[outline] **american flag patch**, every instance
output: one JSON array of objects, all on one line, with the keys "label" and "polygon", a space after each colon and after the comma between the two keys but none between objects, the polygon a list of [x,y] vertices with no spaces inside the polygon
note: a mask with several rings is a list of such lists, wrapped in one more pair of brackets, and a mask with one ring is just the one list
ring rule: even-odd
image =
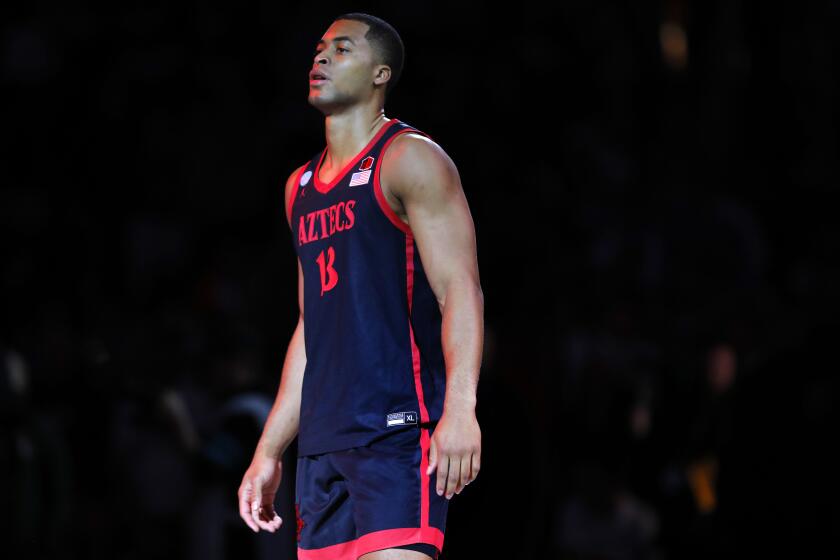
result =
[{"label": "american flag patch", "polygon": [[354,186],[366,184],[369,182],[370,175],[372,170],[368,168],[367,170],[353,173],[350,181],[349,186]]}]

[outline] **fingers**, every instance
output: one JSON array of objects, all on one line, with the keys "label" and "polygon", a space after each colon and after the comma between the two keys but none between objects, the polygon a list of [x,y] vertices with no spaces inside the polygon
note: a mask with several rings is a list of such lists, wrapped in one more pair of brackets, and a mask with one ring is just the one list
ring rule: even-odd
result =
[{"label": "fingers", "polygon": [[239,510],[240,516],[251,529],[255,532],[259,531],[258,525],[253,520],[250,507],[252,490],[252,486],[250,481],[244,483],[239,492]]},{"label": "fingers", "polygon": [[466,486],[476,478],[480,469],[480,452],[476,452],[464,457],[451,459],[448,480],[448,493],[447,498],[451,498],[453,490],[455,494],[460,494]]},{"label": "fingers", "polygon": [[272,533],[276,531],[282,523],[282,520],[274,509],[272,504],[268,503],[261,504],[257,503],[253,503],[251,507],[256,520],[259,527]]},{"label": "fingers", "polygon": [[271,532],[275,532],[282,524],[282,518],[272,509],[273,513],[273,517],[267,522],[271,528]]},{"label": "fingers", "polygon": [[472,482],[478,475],[480,468],[480,459],[481,453],[480,448],[478,451],[472,454],[471,473],[471,477],[469,482]]},{"label": "fingers", "polygon": [[[446,499],[451,499],[453,495],[461,492],[466,485],[471,481],[472,463],[471,456],[462,457],[443,454],[437,459],[437,473],[436,490],[438,495],[442,495],[446,494]],[[426,471],[430,474],[433,469],[431,467]]]},{"label": "fingers", "polygon": [[260,484],[258,483],[252,486],[253,490],[250,505],[251,517],[253,522],[263,529],[262,521],[260,518],[260,509],[262,498]]},{"label": "fingers", "polygon": [[450,458],[445,455],[439,459],[439,463],[437,469],[436,490],[438,495],[443,495],[446,487],[448,474],[450,467]]},{"label": "fingers", "polygon": [[458,486],[455,491],[456,494],[460,494],[464,487],[469,483],[471,466],[471,455],[463,457],[460,462],[460,476],[458,482]]},{"label": "fingers", "polygon": [[275,511],[273,505],[273,495],[263,497],[258,484],[254,484],[250,481],[246,481],[240,490],[239,503],[239,510],[240,516],[255,533],[261,528],[270,532],[274,532],[279,528],[282,523],[282,519]]},{"label": "fingers", "polygon": [[454,457],[450,457],[449,467],[446,485],[446,498],[449,499],[454,495],[459,484],[461,473],[461,458],[456,456]]},{"label": "fingers", "polygon": [[427,475],[431,475],[434,471],[437,466],[437,447],[434,439],[431,439],[430,450],[429,465],[427,469]]},{"label": "fingers", "polygon": [[279,517],[274,510],[273,503],[273,495],[263,497],[260,485],[256,484],[254,487],[253,497],[250,505],[251,509],[251,516],[254,522],[261,528],[270,532],[274,532],[279,525]]}]

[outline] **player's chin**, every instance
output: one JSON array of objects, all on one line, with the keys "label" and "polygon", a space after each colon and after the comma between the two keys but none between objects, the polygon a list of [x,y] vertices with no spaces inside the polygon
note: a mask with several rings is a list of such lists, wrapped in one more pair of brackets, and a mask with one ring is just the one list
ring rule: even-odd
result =
[{"label": "player's chin", "polygon": [[310,82],[309,89],[310,95],[320,93],[326,91],[330,86],[331,82],[327,80],[322,82]]},{"label": "player's chin", "polygon": [[325,107],[330,104],[327,99],[325,99],[321,92],[317,89],[311,88],[309,93],[308,100],[309,104],[315,107]]}]

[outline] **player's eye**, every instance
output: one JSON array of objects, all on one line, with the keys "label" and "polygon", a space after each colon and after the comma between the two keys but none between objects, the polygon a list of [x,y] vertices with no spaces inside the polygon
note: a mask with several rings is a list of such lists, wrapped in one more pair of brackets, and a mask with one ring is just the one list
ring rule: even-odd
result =
[{"label": "player's eye", "polygon": [[[312,52],[312,56],[314,56],[318,55],[321,51],[320,49],[317,49]],[[347,49],[342,47],[338,47],[337,49],[338,51],[342,51],[349,52],[349,49]]]}]

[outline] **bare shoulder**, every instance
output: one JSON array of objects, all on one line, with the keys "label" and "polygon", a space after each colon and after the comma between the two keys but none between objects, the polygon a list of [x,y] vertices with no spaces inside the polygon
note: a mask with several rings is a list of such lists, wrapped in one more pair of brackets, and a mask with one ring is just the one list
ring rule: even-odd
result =
[{"label": "bare shoulder", "polygon": [[439,144],[427,137],[417,133],[407,132],[395,137],[382,157],[380,176],[383,191],[386,187],[391,194],[401,199],[406,196],[422,195],[424,190],[435,189],[460,188],[460,184],[457,169],[452,159]]}]

